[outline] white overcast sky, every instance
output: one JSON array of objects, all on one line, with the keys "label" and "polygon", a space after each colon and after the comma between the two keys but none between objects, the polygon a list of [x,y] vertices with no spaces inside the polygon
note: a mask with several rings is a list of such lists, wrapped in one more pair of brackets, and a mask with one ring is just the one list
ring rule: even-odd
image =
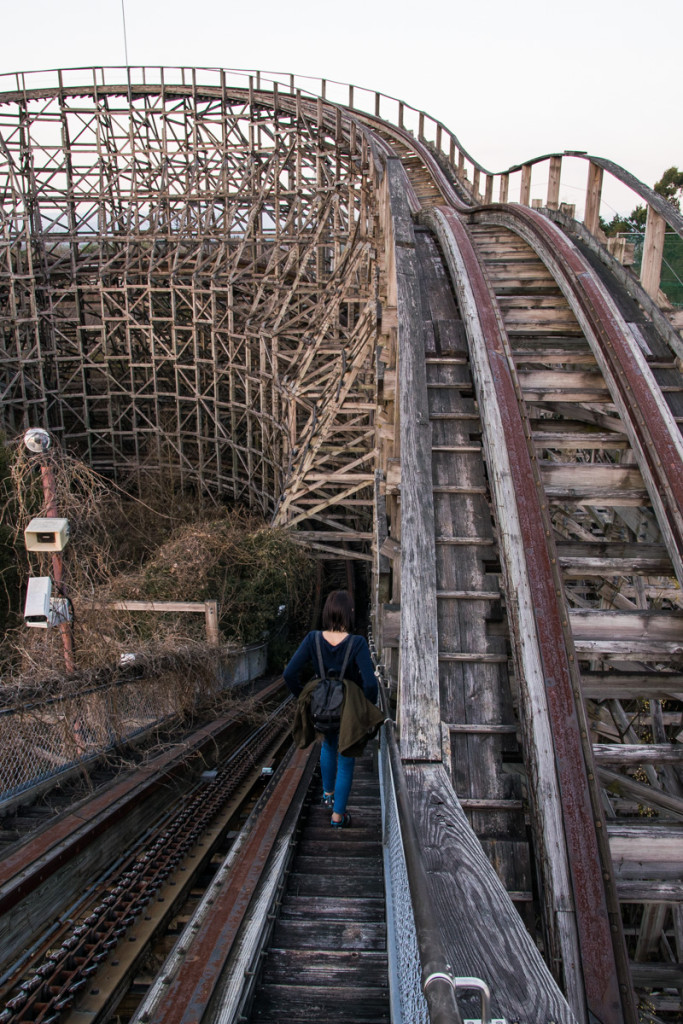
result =
[{"label": "white overcast sky", "polygon": [[[322,0],[223,0],[125,0],[129,63],[264,69],[328,77],[397,96],[441,119],[459,138],[464,147],[490,170],[497,171],[536,155],[572,148],[611,158],[651,186],[669,165],[683,166],[682,94],[679,49],[683,26],[683,3],[650,6],[642,0],[574,0],[566,4],[539,0],[445,2],[438,0],[349,0],[326,3]],[[0,70],[9,72],[35,69],[125,64],[121,0],[28,0],[24,4],[3,3]],[[562,200],[581,201],[564,182]],[[630,197],[611,201],[628,212]],[[647,20],[648,11],[657,21],[656,30]]]}]

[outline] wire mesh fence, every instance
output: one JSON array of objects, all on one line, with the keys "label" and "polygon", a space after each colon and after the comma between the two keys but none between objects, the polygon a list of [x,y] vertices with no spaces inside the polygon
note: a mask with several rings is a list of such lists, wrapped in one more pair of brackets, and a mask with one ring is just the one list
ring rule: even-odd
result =
[{"label": "wire mesh fence", "polygon": [[393,1024],[427,1024],[430,1020],[427,1003],[421,989],[421,967],[409,884],[385,730],[381,730],[380,747],[380,778],[382,798],[385,874],[387,902],[387,929],[389,948],[390,981]]},{"label": "wire mesh fence", "polygon": [[[0,803],[91,758],[105,753],[113,747],[171,719],[180,708],[193,707],[193,694],[188,701],[188,690],[195,686],[194,702],[206,694],[206,687],[180,674],[117,681],[81,692],[28,702],[0,710]],[[220,690],[256,678],[266,670],[267,644],[261,644],[244,649],[224,660],[218,675],[216,689]]]},{"label": "wire mesh fence", "polygon": [[[664,237],[664,241],[660,287],[661,291],[665,294],[673,306],[683,309],[683,238],[672,232],[667,232]],[[644,233],[622,233],[618,236],[624,239],[627,245],[634,245],[632,266],[635,273],[639,276],[642,261]]]}]

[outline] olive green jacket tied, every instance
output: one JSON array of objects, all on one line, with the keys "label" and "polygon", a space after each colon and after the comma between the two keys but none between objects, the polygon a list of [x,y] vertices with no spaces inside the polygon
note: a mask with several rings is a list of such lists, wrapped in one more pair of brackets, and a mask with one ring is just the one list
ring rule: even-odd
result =
[{"label": "olive green jacket tied", "polygon": [[[338,747],[339,754],[349,757],[356,757],[361,755],[366,744],[377,732],[384,720],[384,713],[366,698],[361,688],[353,682],[343,679],[345,693],[341,716]],[[317,677],[306,684],[297,700],[292,732],[294,742],[301,750],[307,747],[315,740],[316,735],[309,713],[311,695],[318,682]]]}]

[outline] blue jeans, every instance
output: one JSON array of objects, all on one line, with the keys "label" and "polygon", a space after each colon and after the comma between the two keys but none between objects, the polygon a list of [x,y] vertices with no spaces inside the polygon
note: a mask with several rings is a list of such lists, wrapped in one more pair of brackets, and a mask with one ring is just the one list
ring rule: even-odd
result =
[{"label": "blue jeans", "polygon": [[321,748],[320,761],[324,793],[334,793],[333,813],[344,814],[352,783],[355,759],[339,754],[337,750],[339,734],[333,733],[325,736]]}]

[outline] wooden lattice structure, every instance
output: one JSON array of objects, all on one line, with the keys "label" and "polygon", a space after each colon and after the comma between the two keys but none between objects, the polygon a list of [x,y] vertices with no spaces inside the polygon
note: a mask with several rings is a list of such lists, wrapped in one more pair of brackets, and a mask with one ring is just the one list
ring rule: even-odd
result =
[{"label": "wooden lattice structure", "polygon": [[[3,235],[0,268],[0,387],[7,430],[45,425],[99,469],[128,483],[170,462],[181,484],[246,502],[291,528],[323,558],[365,559],[373,564],[373,626],[389,683],[395,688],[401,747],[418,834],[429,859],[441,930],[457,973],[495,978],[501,1018],[636,1024],[635,985],[668,1020],[681,1013],[683,935],[683,757],[681,743],[681,589],[683,579],[681,319],[658,291],[665,228],[683,236],[683,218],[664,199],[609,161],[582,153],[551,154],[495,174],[474,161],[442,123],[379,94],[307,94],[293,78],[177,71],[87,72],[18,77],[0,93],[0,127]],[[640,281],[608,251],[598,231],[603,174],[629,185],[649,209]],[[571,158],[589,164],[583,224],[560,198],[560,173]],[[532,199],[533,167],[549,160],[547,199]],[[539,960],[537,919],[541,919],[546,966]]]},{"label": "wooden lattice structure", "polygon": [[58,87],[3,95],[0,104],[3,197],[1,364],[4,424],[10,432],[40,424],[80,451],[96,469],[128,480],[170,461],[182,486],[206,489],[249,504],[294,526],[310,519],[308,539],[332,555],[356,533],[366,533],[373,475],[373,359],[377,281],[373,256],[373,207],[368,150],[361,137],[324,109],[247,89],[191,85],[109,86],[94,80],[89,87],[66,88],[60,73]]}]

